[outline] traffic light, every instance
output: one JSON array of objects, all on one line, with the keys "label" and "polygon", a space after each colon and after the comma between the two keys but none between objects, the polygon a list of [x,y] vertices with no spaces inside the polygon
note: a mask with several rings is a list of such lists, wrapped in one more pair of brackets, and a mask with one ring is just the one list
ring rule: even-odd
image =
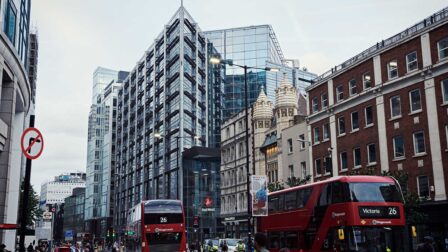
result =
[{"label": "traffic light", "polygon": [[416,228],[415,226],[411,226],[412,236],[413,237],[417,237],[417,233]]}]

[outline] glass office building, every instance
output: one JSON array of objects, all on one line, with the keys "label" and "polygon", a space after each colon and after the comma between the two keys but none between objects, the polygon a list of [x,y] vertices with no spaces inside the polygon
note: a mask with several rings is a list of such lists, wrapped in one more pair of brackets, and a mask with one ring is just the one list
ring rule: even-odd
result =
[{"label": "glass office building", "polygon": [[181,6],[137,63],[128,76],[118,94],[117,123],[116,173],[115,182],[115,210],[114,219],[117,233],[125,231],[127,210],[142,200],[163,198],[172,199],[183,199],[183,173],[181,157],[183,150],[196,146],[215,146],[219,143],[220,101],[215,99],[221,91],[219,75],[215,79],[212,75],[221,71],[208,65],[209,52],[214,49],[208,47],[206,39],[199,27],[183,6]]},{"label": "glass office building", "polygon": [[97,237],[105,237],[108,228],[112,227],[112,213],[114,205],[112,201],[113,189],[114,184],[111,178],[115,176],[112,168],[115,166],[115,141],[117,97],[118,91],[122,84],[122,80],[127,76],[127,72],[98,67],[94,72],[93,81],[93,91],[92,98],[94,102],[92,103],[89,115],[87,157],[87,167],[85,205],[85,229],[87,233],[93,234]]},{"label": "glass office building", "polygon": [[[263,86],[266,91],[268,98],[275,103],[275,89],[283,76],[282,72],[286,72],[291,79],[291,83],[295,83],[293,75],[293,68],[283,64],[284,57],[274,32],[270,25],[255,26],[208,31],[204,32],[205,35],[216,49],[222,59],[232,59],[234,64],[243,65],[260,68],[273,67],[279,68],[280,72],[271,72],[263,70],[251,69],[248,70],[248,91],[249,103],[252,104],[258,96],[260,88]],[[224,90],[223,119],[224,121],[241,110],[245,107],[244,100],[244,71],[241,67],[225,65]]]}]

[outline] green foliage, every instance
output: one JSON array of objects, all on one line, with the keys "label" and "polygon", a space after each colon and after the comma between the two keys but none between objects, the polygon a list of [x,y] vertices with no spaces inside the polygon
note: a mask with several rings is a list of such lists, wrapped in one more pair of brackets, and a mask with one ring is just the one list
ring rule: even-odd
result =
[{"label": "green foliage", "polygon": [[[26,220],[26,225],[28,226],[32,226],[37,220],[37,219],[41,217],[43,212],[39,207],[39,198],[32,185],[30,185],[30,188],[28,202],[28,212]],[[22,182],[21,187],[20,195],[19,212],[19,216],[22,210],[22,199],[24,191],[24,182]],[[19,218],[19,222],[21,221]]]},{"label": "green foliage", "polygon": [[305,184],[309,182],[311,178],[311,175],[307,175],[305,178],[301,179],[301,178],[294,177],[289,177],[286,182],[282,181],[278,181],[272,182],[268,184],[268,188],[269,192],[273,192],[285,189],[285,186],[292,187],[301,185]]}]

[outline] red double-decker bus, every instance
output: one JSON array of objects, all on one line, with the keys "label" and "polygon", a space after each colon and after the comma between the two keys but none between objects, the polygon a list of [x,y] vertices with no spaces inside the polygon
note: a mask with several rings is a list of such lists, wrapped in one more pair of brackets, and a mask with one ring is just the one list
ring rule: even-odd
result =
[{"label": "red double-decker bus", "polygon": [[403,235],[405,223],[403,204],[403,198],[399,184],[392,177],[368,176],[344,176],[332,178],[327,180],[270,193],[268,197],[269,215],[258,219],[258,231],[267,233],[269,251],[274,252],[286,247],[293,251],[381,251],[390,252],[403,251]]},{"label": "red double-decker bus", "polygon": [[185,220],[183,208],[181,201],[175,200],[166,200],[153,200],[143,201],[128,211],[127,222],[127,229],[125,232],[125,241],[126,251],[156,252],[175,251],[186,252]]}]

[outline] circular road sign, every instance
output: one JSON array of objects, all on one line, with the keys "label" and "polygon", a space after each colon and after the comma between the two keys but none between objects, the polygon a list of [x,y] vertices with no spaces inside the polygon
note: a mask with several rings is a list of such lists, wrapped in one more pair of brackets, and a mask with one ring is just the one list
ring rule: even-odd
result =
[{"label": "circular road sign", "polygon": [[34,159],[38,158],[41,154],[43,150],[44,145],[44,141],[43,137],[41,133],[38,129],[31,127],[25,130],[22,135],[21,140],[21,148],[24,155],[29,159]]}]

